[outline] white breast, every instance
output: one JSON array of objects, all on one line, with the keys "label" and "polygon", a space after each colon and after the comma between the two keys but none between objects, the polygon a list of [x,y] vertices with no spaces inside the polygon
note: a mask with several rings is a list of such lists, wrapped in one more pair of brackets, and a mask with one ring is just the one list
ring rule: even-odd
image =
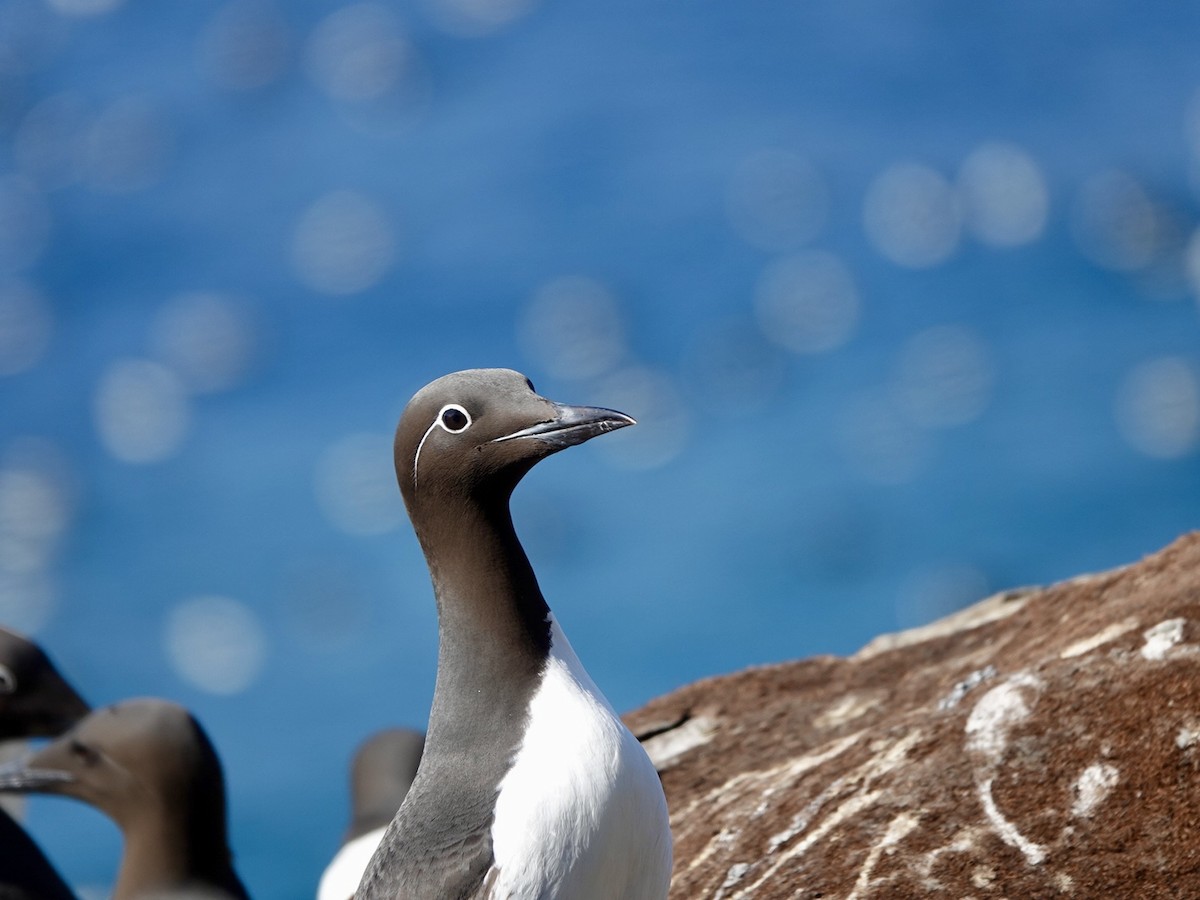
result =
[{"label": "white breast", "polygon": [[553,616],[551,655],[540,685],[531,702],[526,735],[509,772],[501,783],[492,833],[496,873],[491,896],[508,900],[657,900],[666,897],[671,873],[671,840],[666,805],[658,775],[637,739],[628,731],[583,668]]},{"label": "white breast", "polygon": [[388,826],[383,826],[353,839],[342,846],[325,870],[320,880],[317,893],[317,900],[348,900],[355,894],[367,865],[379,844]]}]

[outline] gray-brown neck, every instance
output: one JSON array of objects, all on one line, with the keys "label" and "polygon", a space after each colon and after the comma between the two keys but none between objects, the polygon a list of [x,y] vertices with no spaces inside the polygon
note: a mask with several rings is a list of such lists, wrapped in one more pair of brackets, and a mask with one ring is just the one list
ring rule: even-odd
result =
[{"label": "gray-brown neck", "polygon": [[218,796],[200,797],[198,789],[188,798],[144,797],[135,817],[122,824],[124,843],[122,859],[113,895],[114,900],[127,900],[157,894],[165,894],[189,888],[222,893],[238,900],[245,900],[247,893],[234,869],[226,831],[223,787],[210,785],[209,789]]},{"label": "gray-brown neck", "polygon": [[431,515],[414,515],[414,524],[426,555],[437,603],[439,626],[438,674],[425,752],[473,744],[482,736],[491,736],[514,717],[523,718],[532,688],[544,666],[550,649],[549,611],[531,565],[515,533],[509,509],[507,492],[452,500],[446,498]]}]

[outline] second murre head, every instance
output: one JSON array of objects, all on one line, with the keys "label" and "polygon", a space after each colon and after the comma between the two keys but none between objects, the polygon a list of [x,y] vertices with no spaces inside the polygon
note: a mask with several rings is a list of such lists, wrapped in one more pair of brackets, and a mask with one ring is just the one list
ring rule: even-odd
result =
[{"label": "second murre head", "polygon": [[154,698],[138,698],[94,710],[69,731],[34,753],[20,765],[6,767],[0,777],[0,790],[66,794],[99,808],[124,829],[159,801],[198,813],[200,809],[215,808],[214,818],[224,821],[223,779],[219,759],[202,727],[182,706]]},{"label": "second murre head", "polygon": [[58,671],[44,651],[32,641],[6,628],[0,628],[0,740],[31,737],[47,737],[59,734],[89,712],[88,705]]},{"label": "second murre head", "polygon": [[225,788],[221,765],[215,749],[199,722],[184,708],[166,700],[139,697],[93,711],[72,728],[25,759],[0,768],[0,792],[59,794],[85,802],[107,814],[119,826],[124,838],[124,851],[112,897],[119,900],[150,896],[198,896],[245,899],[246,891],[233,867],[227,833]]},{"label": "second murre head", "polygon": [[509,369],[472,369],[449,374],[426,385],[412,397],[400,419],[395,438],[395,467],[401,491],[411,515],[423,497],[478,496],[484,492],[506,498],[521,478],[539,459],[603,433],[636,423],[632,417],[609,409],[561,405],[538,395],[527,377]]}]

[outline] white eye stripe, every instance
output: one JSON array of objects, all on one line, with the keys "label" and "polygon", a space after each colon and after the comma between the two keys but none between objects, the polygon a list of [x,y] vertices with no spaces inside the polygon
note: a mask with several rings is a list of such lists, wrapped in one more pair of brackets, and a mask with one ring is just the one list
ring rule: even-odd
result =
[{"label": "white eye stripe", "polygon": [[[467,410],[458,404],[450,403],[442,407],[432,423],[427,429],[417,447],[413,463],[413,479],[415,484],[417,477],[417,468],[421,451],[425,442],[434,429],[438,427],[450,434],[460,434],[466,430],[473,424],[473,420]],[[466,420],[465,424],[456,429],[451,428],[444,420],[447,411],[455,411],[461,414]]]}]

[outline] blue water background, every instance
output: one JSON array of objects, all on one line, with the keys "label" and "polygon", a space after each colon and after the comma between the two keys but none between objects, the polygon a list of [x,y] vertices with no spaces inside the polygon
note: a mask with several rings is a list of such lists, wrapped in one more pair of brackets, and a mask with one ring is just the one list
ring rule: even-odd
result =
[{"label": "blue water background", "polygon": [[[154,693],[186,703],[208,728],[225,761],[236,862],[254,896],[308,897],[346,822],[345,765],[357,740],[382,725],[423,725],[434,680],[436,621],[424,563],[405,520],[377,535],[346,534],[323,513],[313,482],[326,450],[350,433],[379,434],[380,466],[391,466],[388,436],[408,396],[438,374],[479,364],[517,367],[554,400],[616,406],[604,379],[557,376],[520,332],[537,289],[561,275],[594,278],[616,297],[628,337],[624,359],[673,385],[682,443],[657,464],[627,464],[596,442],[542,463],[518,490],[513,510],[548,599],[596,681],[622,710],[700,677],[822,653],[848,654],[877,634],[923,622],[993,591],[1129,563],[1200,524],[1200,459],[1195,441],[1166,456],[1141,451],[1114,411],[1132,370],[1165,357],[1200,369],[1200,315],[1179,259],[1166,282],[1101,265],[1081,247],[1072,222],[1079,192],[1096,174],[1117,168],[1137,181],[1188,237],[1199,220],[1188,115],[1200,84],[1200,6],[1174,2],[679,2],[544,0],[504,26],[475,37],[446,32],[428,4],[389,4],[422,61],[422,98],[388,113],[331,100],[305,68],[306,41],[342,3],[296,2],[251,6],[282,23],[282,68],[260,87],[234,90],[213,82],[201,52],[215,21],[241,4],[127,2],[104,14],[72,17],[34,0],[8,0],[0,9],[7,64],[0,72],[0,174],[19,171],[14,146],[25,113],[63,91],[93,110],[136,96],[169,135],[155,174],[144,187],[33,184],[51,214],[45,249],[8,267],[48,297],[54,332],[37,364],[0,379],[0,452],[30,435],[53,442],[70,471],[72,517],[51,564],[56,600],[35,633],[94,704]],[[854,275],[862,310],[850,337],[829,352],[798,355],[774,346],[755,321],[755,284],[779,253],[746,242],[729,222],[728,185],[740,162],[771,147],[808,159],[828,185],[828,217],[804,246],[835,252]],[[171,296],[200,289],[234,297],[254,329],[254,363],[233,389],[194,397],[186,439],[165,459],[140,465],[114,457],[96,431],[96,387],[114,359],[152,357],[151,325]],[[864,199],[877,176],[898,162],[915,161],[950,178],[981,142],[1011,141],[1038,163],[1048,189],[1048,221],[1036,239],[1008,249],[989,246],[965,233],[942,263],[912,268],[885,257],[864,230]],[[958,426],[901,432],[911,465],[894,478],[863,470],[839,423],[861,398],[886,397],[905,346],[916,334],[940,325],[966,326],[985,348],[993,377],[982,412]],[[304,281],[291,258],[299,221],[319,198],[340,189],[368,198],[393,224],[394,260],[365,288],[334,297]],[[229,596],[253,612],[264,639],[261,669],[243,691],[215,694],[180,676],[163,641],[170,610],[190,597]],[[63,799],[32,800],[27,823],[74,884],[110,885],[120,840],[101,816]],[[924,575],[967,572],[970,590],[923,596]],[[298,605],[294,597],[322,577],[332,583],[325,606]],[[746,348],[718,367],[712,347],[730,333]],[[746,390],[723,390],[730,373],[747,372]]]}]

